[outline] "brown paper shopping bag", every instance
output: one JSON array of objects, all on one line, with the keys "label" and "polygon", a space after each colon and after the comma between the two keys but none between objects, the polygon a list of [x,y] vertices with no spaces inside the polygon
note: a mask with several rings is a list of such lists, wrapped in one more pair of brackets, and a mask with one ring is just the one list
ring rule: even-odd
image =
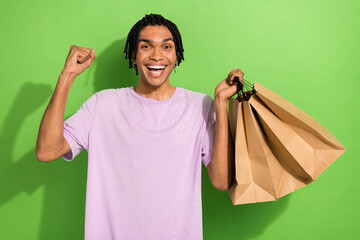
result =
[{"label": "brown paper shopping bag", "polygon": [[235,180],[233,185],[228,191],[234,205],[275,200],[300,188],[312,182],[333,162],[345,151],[344,147],[321,125],[308,115],[268,89],[256,82],[251,92],[244,92],[236,99],[230,98],[229,103],[229,117],[231,132],[235,145]]}]

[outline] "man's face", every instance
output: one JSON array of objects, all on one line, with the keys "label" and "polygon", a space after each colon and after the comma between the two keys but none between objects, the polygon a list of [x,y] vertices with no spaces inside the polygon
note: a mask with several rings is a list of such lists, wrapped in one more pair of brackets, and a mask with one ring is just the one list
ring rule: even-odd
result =
[{"label": "man's face", "polygon": [[145,26],[141,31],[139,37],[139,42],[136,57],[136,61],[134,58],[132,63],[136,63],[138,69],[139,75],[139,81],[143,81],[147,85],[154,87],[159,87],[169,79],[169,76],[175,66],[177,58],[176,56],[175,45],[172,34],[167,27],[163,26]]}]

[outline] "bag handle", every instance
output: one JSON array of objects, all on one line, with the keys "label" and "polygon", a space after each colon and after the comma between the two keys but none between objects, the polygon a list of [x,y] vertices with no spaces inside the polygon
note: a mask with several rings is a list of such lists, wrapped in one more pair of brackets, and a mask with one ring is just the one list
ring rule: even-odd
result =
[{"label": "bag handle", "polygon": [[245,101],[249,101],[249,100],[253,94],[254,94],[257,92],[254,87],[254,84],[253,84],[249,82],[244,79],[241,82],[238,76],[235,76],[234,79],[234,83],[237,82],[237,95],[236,99],[240,102]]}]

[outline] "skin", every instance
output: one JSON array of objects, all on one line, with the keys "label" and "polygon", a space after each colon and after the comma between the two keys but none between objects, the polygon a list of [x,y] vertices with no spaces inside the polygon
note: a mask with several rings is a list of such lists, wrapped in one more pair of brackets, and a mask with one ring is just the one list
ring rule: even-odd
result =
[{"label": "skin", "polygon": [[76,77],[77,76],[86,70],[95,59],[94,49],[83,48],[73,45],[72,44],[63,69],[58,78],[57,84],[51,99],[45,111],[40,126],[36,146],[36,156],[39,161],[44,162],[54,161],[72,150],[63,135],[64,113],[67,99],[72,85]]},{"label": "skin", "polygon": [[235,159],[234,146],[230,130],[230,125],[228,120],[227,107],[227,102],[237,91],[237,83],[233,81],[236,76],[243,82],[244,73],[239,69],[233,69],[224,80],[219,83],[215,90],[214,97],[214,103],[216,118],[216,130],[214,148],[212,157],[212,161],[208,164],[207,168],[209,176],[214,187],[221,191],[227,191],[233,185],[235,174]]},{"label": "skin", "polygon": [[[161,101],[170,98],[173,94],[175,90],[175,87],[171,86],[169,82],[169,77],[175,66],[177,60],[174,41],[171,33],[166,26],[147,26],[141,30],[139,37],[139,42],[136,57],[132,59],[133,63],[138,67],[139,77],[138,85],[133,88],[139,95]],[[150,64],[166,65],[164,72],[160,77],[152,77],[149,72],[146,66],[146,65]]]},{"label": "skin", "polygon": [[[57,84],[51,99],[45,111],[40,125],[36,147],[36,155],[38,160],[44,162],[54,161],[72,150],[63,136],[64,113],[67,99],[72,85],[76,77],[87,69],[95,59],[94,49],[80,47],[73,45],[70,48],[63,70],[59,76]],[[140,31],[139,42],[136,56],[133,55],[132,61],[138,67],[139,77],[138,85],[133,88],[141,96],[161,101],[168,99],[174,94],[176,88],[170,85],[169,77],[175,66],[177,59],[175,49],[175,44],[171,33],[166,26],[147,26]],[[234,179],[234,151],[232,138],[230,132],[227,111],[227,101],[237,92],[236,84],[233,80],[236,75],[242,80],[244,73],[239,69],[233,69],[224,80],[221,81],[215,89],[214,98],[214,102],[216,117],[216,132],[214,149],[211,162],[207,166],[208,173],[212,183],[215,188],[221,191],[226,191],[232,186]],[[145,66],[149,64],[167,65],[161,77],[152,77]]]}]

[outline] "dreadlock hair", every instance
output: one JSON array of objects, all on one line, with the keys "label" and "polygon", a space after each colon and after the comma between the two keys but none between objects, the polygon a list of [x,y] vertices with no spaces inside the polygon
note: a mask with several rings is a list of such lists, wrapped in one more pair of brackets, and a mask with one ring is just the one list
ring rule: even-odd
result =
[{"label": "dreadlock hair", "polygon": [[[133,66],[132,59],[133,53],[136,58],[138,43],[139,36],[142,29],[147,26],[164,26],[168,28],[172,35],[174,39],[176,53],[177,59],[177,66],[179,66],[181,61],[184,60],[183,51],[184,53],[181,36],[179,31],[176,25],[171,21],[166,19],[162,16],[158,14],[149,14],[151,15],[146,15],[133,26],[128,35],[125,46],[124,53],[126,54],[125,59],[129,59],[129,66],[130,70]],[[136,76],[138,74],[138,69],[135,63]]]}]

